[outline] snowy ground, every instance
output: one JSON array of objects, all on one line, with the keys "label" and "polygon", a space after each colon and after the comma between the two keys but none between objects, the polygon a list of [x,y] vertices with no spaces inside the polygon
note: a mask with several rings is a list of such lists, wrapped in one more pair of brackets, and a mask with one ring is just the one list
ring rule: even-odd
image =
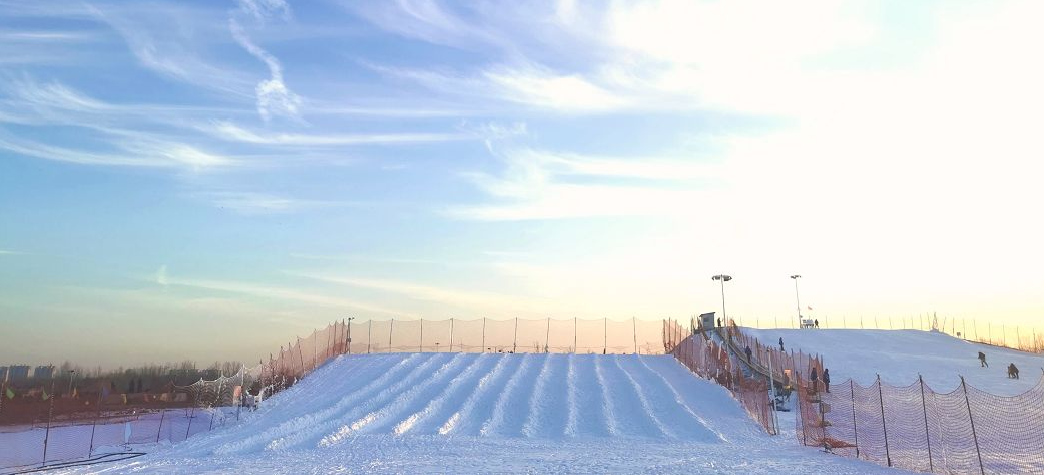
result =
[{"label": "snowy ground", "polygon": [[[960,385],[960,376],[964,376],[968,384],[985,391],[1000,395],[1016,395],[1029,389],[1039,381],[1044,363],[1042,355],[964,341],[942,333],[917,330],[806,329],[757,329],[743,328],[744,332],[757,337],[766,344],[774,345],[781,336],[787,349],[798,349],[824,355],[824,365],[831,370],[832,381],[837,383],[852,377],[859,385],[872,385],[878,373],[886,384],[905,386],[917,381],[918,374],[923,375],[925,382],[937,392],[949,392]],[[1012,362],[1019,368],[1021,379],[1007,379],[1007,365]],[[976,356],[979,351],[986,353],[990,368],[981,368]]]},{"label": "snowy ground", "polygon": [[244,417],[240,422],[168,447],[144,447],[149,455],[128,461],[61,470],[57,473],[224,473],[238,468],[253,473],[721,473],[898,473],[889,469],[796,446],[792,436],[769,437],[763,433],[724,389],[695,377],[668,356],[536,354],[498,354],[403,353],[342,357],[324,366],[296,386],[267,401],[263,408]]}]

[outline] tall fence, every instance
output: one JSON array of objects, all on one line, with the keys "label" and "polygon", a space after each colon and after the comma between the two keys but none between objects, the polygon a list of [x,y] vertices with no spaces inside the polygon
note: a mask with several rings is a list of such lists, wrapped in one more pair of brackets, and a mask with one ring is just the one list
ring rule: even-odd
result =
[{"label": "tall fence", "polygon": [[947,393],[936,392],[921,379],[908,386],[899,387],[882,384],[879,378],[872,386],[863,387],[850,380],[836,386],[811,388],[805,379],[800,379],[800,415],[797,427],[798,441],[808,446],[820,447],[838,454],[914,471],[937,473],[1044,473],[1044,377],[1028,392],[1012,397],[997,396],[968,385],[962,378],[959,388]]},{"label": "tall fence", "polygon": [[[664,320],[663,325],[663,334],[665,351],[673,356],[680,362],[698,376],[712,380],[729,390],[751,417],[756,421],[770,434],[779,433],[774,415],[773,403],[769,390],[770,378],[760,377],[755,371],[743,371],[743,363],[729,353],[727,340],[723,345],[715,341],[708,333],[715,330],[696,330],[694,326],[687,330],[674,320]],[[733,324],[729,330],[718,333],[721,338],[728,339],[735,328]]]},{"label": "tall fence", "polygon": [[251,368],[241,367],[237,373],[181,386],[172,383],[138,392],[120,392],[109,382],[96,382],[90,385],[65,387],[53,378],[43,387],[17,391],[4,383],[0,390],[0,469],[28,469],[65,461],[90,459],[103,454],[128,450],[135,445],[166,441],[177,442],[196,434],[214,429],[238,419],[242,411],[252,409],[260,400],[288,387],[329,359],[347,351],[346,323],[338,322],[319,330],[270,356],[269,361]]},{"label": "tall fence", "polygon": [[397,351],[512,352],[615,353],[663,353],[660,320],[568,319],[460,319],[452,318],[445,320],[370,320],[352,323],[349,330],[351,334],[350,353],[365,353]]}]

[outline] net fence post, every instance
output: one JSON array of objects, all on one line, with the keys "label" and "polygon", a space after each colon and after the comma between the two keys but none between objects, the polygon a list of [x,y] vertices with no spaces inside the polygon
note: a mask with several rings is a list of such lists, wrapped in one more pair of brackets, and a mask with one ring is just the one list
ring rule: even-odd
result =
[{"label": "net fence post", "polygon": [[[99,383],[99,391],[95,417],[92,423],[92,428],[89,446],[88,457],[91,457],[93,450],[93,442],[97,425],[97,421],[100,416],[102,400],[103,400],[102,396],[104,392],[100,385],[105,383]],[[0,391],[0,400],[2,400],[3,393]]]},{"label": "net fence post", "polygon": [[392,337],[395,319],[393,318],[390,323],[389,329],[388,344],[388,351],[391,352],[392,350]]},{"label": "net fence post", "polygon": [[42,467],[46,465],[50,428],[54,405],[54,390],[55,384],[53,366],[51,368],[51,390],[49,400],[49,406],[47,422],[44,441],[43,444],[43,459],[41,465]]},{"label": "net fence post", "polygon": [[879,373],[877,376],[877,382],[879,393],[880,408],[882,420],[882,424],[886,454],[887,465],[891,468],[892,464],[890,456],[890,448],[888,439],[888,435],[883,402],[883,395],[882,384]]},{"label": "net fence post", "polygon": [[421,318],[420,321],[419,341],[418,344],[419,348],[419,352],[423,352],[423,318]]},{"label": "net fence post", "polygon": [[449,350],[452,354],[453,350],[453,344],[454,322],[454,318],[450,318],[450,335],[449,337],[450,341],[450,345]]},{"label": "net fence post", "polygon": [[856,458],[858,459],[860,455],[858,433],[858,429],[856,413],[856,403],[854,393],[854,380],[850,379],[850,392],[852,408],[852,416],[853,428],[855,443]]},{"label": "net fence post", "polygon": [[574,317],[574,339],[573,352],[574,354],[578,352],[577,343],[577,317]]},{"label": "net fence post", "polygon": [[[300,375],[303,375],[305,371],[305,367],[303,361],[303,352],[300,337],[297,337],[297,345],[299,357],[300,367]],[[298,380],[300,377],[298,375]]]},{"label": "net fence post", "polygon": [[981,453],[978,441],[974,420],[970,406],[969,396],[968,398],[966,383],[962,375],[961,378],[961,385],[965,399],[970,423],[976,450],[981,475],[985,473],[982,461]]},{"label": "net fence post", "polygon": [[930,435],[927,415],[926,406],[924,386],[923,378],[919,373],[919,381],[922,400],[922,406],[926,435],[926,439],[930,468],[930,472],[934,473],[934,469],[930,439]]},{"label": "net fence post", "polygon": [[[189,436],[190,430],[194,414],[195,405],[197,404],[198,400],[198,389],[193,398],[192,403],[188,419],[189,419],[187,424],[185,436],[185,441]],[[193,385],[197,385],[200,383],[198,382]],[[202,379],[199,380],[202,381]]]},{"label": "net fence post", "polygon": [[515,317],[514,322],[514,329],[513,344],[513,348],[512,353],[515,353],[517,350],[517,335],[518,323],[518,319],[519,318]]},{"label": "net fence post", "polygon": [[368,328],[367,349],[367,353],[369,354],[371,350],[372,332],[372,319],[371,319],[369,320],[368,321]]},{"label": "net fence post", "polygon": [[547,318],[547,323],[545,337],[545,342],[544,351],[545,353],[549,352],[549,345],[550,323],[550,317]]},{"label": "net fence post", "polygon": [[161,411],[161,416],[158,428],[157,430],[156,443],[159,443],[162,431],[162,426],[165,414],[166,411]]},{"label": "net fence post", "polygon": [[634,341],[634,353],[637,354],[638,352],[637,338],[636,329],[636,317],[632,316],[633,339]]},{"label": "net fence post", "polygon": [[483,317],[482,322],[481,343],[481,349],[484,353],[486,349],[484,343],[485,341],[485,335],[486,319],[487,318]]}]

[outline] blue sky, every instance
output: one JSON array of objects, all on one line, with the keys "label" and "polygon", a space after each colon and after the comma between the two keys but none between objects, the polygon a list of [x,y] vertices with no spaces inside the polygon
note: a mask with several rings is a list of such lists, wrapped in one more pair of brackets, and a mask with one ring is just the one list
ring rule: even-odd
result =
[{"label": "blue sky", "polygon": [[0,2],[0,313],[8,343],[0,347],[0,360],[32,363],[70,359],[106,365],[186,359],[253,358],[290,337],[338,318],[678,317],[716,309],[721,301],[709,275],[730,272],[729,309],[752,320],[792,317],[792,273],[803,273],[802,300],[823,315],[914,315],[929,312],[1030,326],[1044,308],[1040,172],[1039,112],[1044,104],[1038,2],[811,2],[798,5],[761,2],[392,2],[245,0],[230,2]]}]

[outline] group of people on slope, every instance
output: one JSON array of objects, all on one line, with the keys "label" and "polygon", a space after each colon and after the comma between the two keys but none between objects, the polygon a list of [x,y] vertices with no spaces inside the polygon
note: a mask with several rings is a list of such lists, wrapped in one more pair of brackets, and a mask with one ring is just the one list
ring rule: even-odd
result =
[{"label": "group of people on slope", "polygon": [[[819,392],[818,384],[820,377],[818,373],[817,368],[813,367],[810,374],[810,381],[813,392]],[[830,393],[830,384],[831,380],[830,373],[828,368],[824,368],[822,375],[822,380],[824,384],[826,393]]]},{"label": "group of people on slope", "polygon": [[[1007,374],[1009,379],[1019,379],[1019,369],[1013,364],[1015,363],[1010,363],[1007,369]],[[984,352],[980,351],[978,353],[978,359],[980,362],[980,367],[988,368],[989,366],[986,360],[986,356]]]}]

